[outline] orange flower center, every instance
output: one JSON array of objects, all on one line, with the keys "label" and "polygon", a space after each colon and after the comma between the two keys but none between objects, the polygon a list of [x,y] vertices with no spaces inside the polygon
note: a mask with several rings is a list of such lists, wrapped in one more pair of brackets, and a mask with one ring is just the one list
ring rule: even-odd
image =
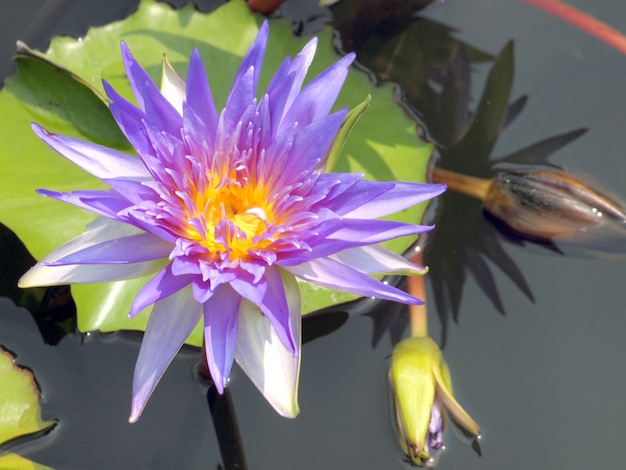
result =
[{"label": "orange flower center", "polygon": [[273,205],[269,200],[269,189],[264,184],[252,184],[245,178],[237,178],[235,173],[226,178],[213,176],[207,179],[206,187],[197,187],[202,185],[189,184],[192,189],[188,196],[180,199],[188,219],[183,236],[200,244],[213,254],[226,253],[238,259],[246,259],[251,251],[265,249],[273,240],[266,235],[270,226],[275,223],[275,215],[272,210]]}]

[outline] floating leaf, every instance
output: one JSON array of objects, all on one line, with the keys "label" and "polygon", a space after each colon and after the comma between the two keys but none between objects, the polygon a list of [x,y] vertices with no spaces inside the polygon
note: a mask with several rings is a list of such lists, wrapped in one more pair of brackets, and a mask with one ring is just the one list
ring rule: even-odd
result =
[{"label": "floating leaf", "polygon": [[[28,125],[34,120],[54,132],[110,145],[111,136],[103,131],[112,121],[111,116],[99,114],[97,120],[81,119],[82,114],[92,112],[69,103],[75,116],[68,116],[69,111],[53,112],[46,100],[36,98],[47,85],[51,74],[57,74],[61,83],[81,84],[102,93],[101,79],[105,78],[124,96],[130,99],[132,94],[124,73],[118,42],[125,40],[135,56],[156,82],[160,82],[161,62],[164,52],[178,73],[184,76],[191,51],[196,46],[204,60],[218,109],[223,107],[233,78],[244,54],[257,33],[262,17],[253,15],[242,1],[229,2],[208,15],[189,6],[178,10],[152,0],[143,0],[136,13],[122,21],[91,29],[80,41],[67,37],[54,38],[44,57],[49,68],[36,77],[29,75],[20,62],[17,76],[9,80],[0,95],[0,111],[5,118],[0,129],[0,160],[3,170],[0,180],[0,220],[18,235],[37,259],[81,232],[93,217],[90,213],[35,195],[35,188],[46,188],[62,191],[104,188],[101,183],[49,149],[32,134]],[[335,166],[336,171],[364,172],[367,178],[381,180],[425,181],[426,167],[432,148],[416,138],[414,125],[394,102],[392,86],[374,88],[364,74],[352,70],[336,106],[353,108],[371,94],[372,102],[368,110],[354,127]],[[128,281],[72,287],[78,310],[78,327],[83,331],[95,330],[146,329],[147,315],[142,314],[132,319],[126,318],[132,299],[147,279],[141,278]],[[284,57],[297,54],[308,39],[294,37],[289,20],[273,20],[260,86],[265,86]],[[353,296],[302,283],[303,311],[309,312],[352,299]],[[311,78],[338,59],[332,48],[332,32],[328,29],[319,35],[318,53],[309,73]],[[413,224],[420,220],[423,207],[415,207],[393,217]],[[397,252],[403,252],[414,240],[402,239],[388,245]],[[190,339],[191,344],[200,345],[202,336],[198,327]]]},{"label": "floating leaf", "polygon": [[[29,48],[24,43],[18,43],[18,50],[14,59],[18,66],[20,80],[14,83],[14,93],[24,97],[24,101],[27,106],[35,108],[42,115],[47,112],[53,115],[57,115],[60,120],[66,121],[91,140],[96,140],[105,145],[117,148],[129,148],[129,143],[112,118],[107,105],[108,101],[95,87],[67,69],[49,60],[42,54]],[[19,92],[19,87],[25,87],[25,92]],[[45,86],[42,86],[42,77],[45,77]]]},{"label": "floating leaf", "polygon": [[41,432],[48,430],[55,425],[55,421],[42,421],[39,400],[39,390],[32,373],[28,370],[17,366],[12,355],[0,347],[0,445],[17,438]]},{"label": "floating leaf", "polygon": [[18,455],[14,453],[6,453],[4,454],[0,454],[0,470],[53,470],[52,468],[41,464],[36,463]]}]

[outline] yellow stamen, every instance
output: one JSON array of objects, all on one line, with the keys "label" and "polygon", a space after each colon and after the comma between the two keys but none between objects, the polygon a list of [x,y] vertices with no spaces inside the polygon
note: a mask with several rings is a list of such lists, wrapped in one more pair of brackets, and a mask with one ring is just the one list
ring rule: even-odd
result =
[{"label": "yellow stamen", "polygon": [[[211,181],[203,191],[195,185],[191,186],[192,194],[187,194],[188,198],[179,198],[189,222],[184,225],[183,236],[198,242],[213,254],[229,252],[231,258],[246,259],[250,251],[266,248],[270,243],[269,239],[256,239],[267,232],[268,228],[276,222],[273,210],[273,205],[269,200],[269,187],[258,182],[252,183],[243,178],[237,178],[234,172],[226,178],[212,174],[207,176],[207,181]],[[232,230],[222,233],[216,241],[216,228],[225,220],[231,222]],[[192,221],[203,221],[204,231],[193,225]]]}]

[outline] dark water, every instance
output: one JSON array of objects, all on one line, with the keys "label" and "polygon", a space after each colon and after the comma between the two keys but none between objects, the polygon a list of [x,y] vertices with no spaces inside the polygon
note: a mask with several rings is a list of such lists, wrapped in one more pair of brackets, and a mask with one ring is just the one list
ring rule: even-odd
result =
[{"label": "dark water", "polygon": [[[626,355],[625,261],[569,258],[504,242],[503,247],[526,278],[534,304],[489,261],[506,315],[500,315],[473,277],[466,277],[457,323],[449,322],[444,353],[451,370],[458,400],[482,427],[482,454],[480,458],[449,429],[446,433],[446,451],[440,459],[440,469],[544,469],[623,468],[626,374],[623,366]],[[222,462],[205,389],[194,378],[197,351],[184,349],[167,371],[138,424],[128,425],[132,372],[141,337],[137,334],[67,336],[56,346],[45,345],[30,314],[7,299],[0,299],[0,343],[15,353],[19,363],[32,367],[42,388],[44,418],[59,417],[60,425],[44,438],[10,448],[25,456],[58,469],[111,468],[216,469]],[[448,1],[431,6],[421,14],[458,30],[453,36],[495,56],[511,38],[515,43],[515,72],[512,98],[527,94],[529,99],[521,115],[501,134],[492,155],[504,155],[550,136],[585,127],[590,131],[555,154],[551,160],[589,173],[626,199],[626,57],[603,43],[516,0]],[[229,389],[249,469],[386,469],[407,468],[391,430],[386,385],[388,357],[392,349],[391,335],[385,333],[373,349],[374,322],[369,316],[353,316],[334,333],[311,341],[304,345],[300,389],[301,416],[291,422],[278,416],[236,367]],[[31,0],[4,5],[0,23],[0,70],[9,70],[14,41],[19,38],[41,48],[49,37],[60,33],[82,35],[86,26],[121,19],[133,9],[133,1],[59,1],[60,14],[34,28],[28,22],[47,2]],[[621,1],[568,1],[618,29],[626,30],[626,9]],[[490,64],[474,67],[472,106],[477,102]],[[438,340],[442,332],[433,301],[429,303],[431,335]],[[313,7],[295,8],[295,2],[286,12],[305,17]],[[220,417],[220,430],[233,421]]]}]

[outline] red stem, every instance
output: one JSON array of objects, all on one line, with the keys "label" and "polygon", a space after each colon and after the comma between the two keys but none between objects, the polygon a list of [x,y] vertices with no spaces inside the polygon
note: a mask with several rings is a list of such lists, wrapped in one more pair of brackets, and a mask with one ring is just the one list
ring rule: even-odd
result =
[{"label": "red stem", "polygon": [[558,0],[521,0],[526,3],[530,4],[551,14],[564,21],[568,22],[603,41],[626,55],[626,36],[602,22],[583,12]]}]

